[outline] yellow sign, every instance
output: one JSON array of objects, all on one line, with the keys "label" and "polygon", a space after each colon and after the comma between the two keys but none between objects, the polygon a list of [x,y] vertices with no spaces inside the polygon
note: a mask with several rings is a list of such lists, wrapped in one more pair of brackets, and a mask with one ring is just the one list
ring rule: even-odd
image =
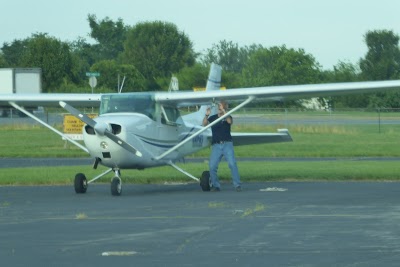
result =
[{"label": "yellow sign", "polygon": [[[193,87],[193,91],[197,92],[198,91],[206,91],[206,88],[204,87]],[[220,87],[220,90],[226,90],[226,87]]]},{"label": "yellow sign", "polygon": [[[64,114],[63,127],[63,129],[64,133],[69,134],[81,134],[82,132],[82,128],[84,125],[84,124],[81,120],[77,118],[72,115],[68,114]],[[97,117],[97,114],[86,114],[88,117],[93,118]]]}]

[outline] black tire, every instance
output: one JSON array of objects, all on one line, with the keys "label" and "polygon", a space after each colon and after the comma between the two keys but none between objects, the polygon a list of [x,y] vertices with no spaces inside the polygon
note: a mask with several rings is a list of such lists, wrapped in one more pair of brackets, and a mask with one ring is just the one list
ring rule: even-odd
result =
[{"label": "black tire", "polygon": [[84,174],[80,173],[79,173],[75,175],[74,185],[75,191],[77,194],[86,193],[88,185],[87,182],[87,180]]},{"label": "black tire", "polygon": [[208,171],[204,171],[202,174],[200,181],[200,185],[202,189],[202,191],[210,191],[210,172]]},{"label": "black tire", "polygon": [[111,194],[114,196],[120,196],[122,191],[122,187],[120,178],[116,177],[115,176],[112,180],[111,185]]}]

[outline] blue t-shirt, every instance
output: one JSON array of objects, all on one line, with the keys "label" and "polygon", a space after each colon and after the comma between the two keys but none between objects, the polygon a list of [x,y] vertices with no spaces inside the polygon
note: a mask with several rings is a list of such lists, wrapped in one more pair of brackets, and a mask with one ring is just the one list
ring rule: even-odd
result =
[{"label": "blue t-shirt", "polygon": [[[224,141],[232,141],[231,130],[231,124],[230,124],[225,120],[229,117],[230,117],[233,122],[233,120],[231,116],[228,116],[221,121],[211,127],[212,131],[212,143],[214,143]],[[216,114],[214,115],[213,115],[208,118],[208,122],[211,123],[219,118],[217,114]]]}]

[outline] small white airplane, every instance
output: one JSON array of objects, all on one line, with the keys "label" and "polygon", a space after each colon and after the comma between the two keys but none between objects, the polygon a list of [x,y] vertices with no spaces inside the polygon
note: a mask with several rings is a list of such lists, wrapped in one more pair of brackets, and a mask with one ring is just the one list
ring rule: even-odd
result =
[{"label": "small white airplane", "polygon": [[[142,169],[159,166],[169,165],[193,179],[199,181],[203,191],[210,191],[209,171],[204,171],[200,179],[178,167],[174,162],[180,160],[186,156],[209,146],[211,141],[211,127],[232,113],[255,100],[273,101],[286,98],[301,98],[336,95],[348,93],[362,93],[380,90],[393,89],[400,89],[400,80],[369,82],[338,83],[263,87],[220,90],[221,74],[221,67],[212,63],[205,92],[180,91],[176,92],[120,93],[110,94],[6,94],[0,95],[0,106],[11,106],[24,113],[79,147],[94,158],[94,169],[100,164],[110,169],[88,181],[84,174],[80,173],[76,174],[74,184],[76,193],[86,193],[89,184],[109,173],[114,173],[111,183],[111,195],[120,195],[122,191],[121,174],[121,169]],[[62,107],[85,123],[83,130],[84,146],[60,132],[24,109],[23,106],[58,106]],[[235,146],[252,144],[293,141],[287,129],[278,129],[278,133],[232,133],[233,141]],[[203,128],[202,123],[207,107],[213,107],[221,100],[238,101],[238,105],[216,121]],[[99,107],[99,116],[93,120],[74,107]],[[201,106],[198,111],[185,115],[180,114],[179,108],[195,105]]]}]

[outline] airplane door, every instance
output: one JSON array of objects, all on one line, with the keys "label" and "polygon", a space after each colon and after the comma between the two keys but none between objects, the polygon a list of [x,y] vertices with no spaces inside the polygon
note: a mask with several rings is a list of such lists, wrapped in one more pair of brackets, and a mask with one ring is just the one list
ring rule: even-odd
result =
[{"label": "airplane door", "polygon": [[179,136],[180,128],[182,127],[182,123],[180,123],[180,114],[178,109],[174,107],[165,106],[161,106],[161,118],[158,124],[158,139],[163,141],[164,145],[164,148],[169,148],[175,145],[179,142]]}]

